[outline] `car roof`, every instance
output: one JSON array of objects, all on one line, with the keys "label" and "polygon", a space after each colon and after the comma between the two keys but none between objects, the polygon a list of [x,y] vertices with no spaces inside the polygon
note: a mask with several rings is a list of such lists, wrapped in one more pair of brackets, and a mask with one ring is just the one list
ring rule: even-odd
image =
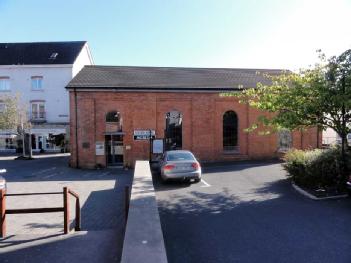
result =
[{"label": "car roof", "polygon": [[178,153],[188,153],[192,154],[193,153],[187,150],[172,150],[164,152],[167,154]]}]

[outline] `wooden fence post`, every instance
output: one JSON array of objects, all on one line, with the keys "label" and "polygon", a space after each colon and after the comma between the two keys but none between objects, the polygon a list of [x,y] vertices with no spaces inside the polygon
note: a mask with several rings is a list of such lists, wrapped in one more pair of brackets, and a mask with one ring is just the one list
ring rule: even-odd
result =
[{"label": "wooden fence post", "polygon": [[76,198],[76,218],[75,231],[80,231],[81,229],[81,222],[80,207],[80,203],[79,198]]},{"label": "wooden fence post", "polygon": [[64,215],[64,234],[68,234],[69,232],[69,199],[68,189],[69,188],[65,187],[63,189],[63,197]]},{"label": "wooden fence post", "polygon": [[0,189],[0,199],[1,197],[0,204],[0,210],[1,214],[0,227],[0,237],[3,238],[6,236],[6,198],[5,193],[6,195],[6,190],[4,189]]}]

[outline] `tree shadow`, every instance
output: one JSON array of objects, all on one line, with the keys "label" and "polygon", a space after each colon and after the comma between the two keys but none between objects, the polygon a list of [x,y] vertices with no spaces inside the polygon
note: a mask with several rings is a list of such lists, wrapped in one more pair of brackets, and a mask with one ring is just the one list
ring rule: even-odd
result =
[{"label": "tree shadow", "polygon": [[195,190],[185,194],[172,194],[166,199],[158,199],[159,210],[169,262],[263,262],[315,262],[349,262],[351,258],[351,244],[349,240],[351,230],[348,226],[351,219],[351,213],[349,212],[350,200],[346,200],[335,202],[317,202],[302,197],[292,189],[289,180],[284,179],[267,183],[256,189],[234,193],[224,186],[219,192],[200,192]]}]

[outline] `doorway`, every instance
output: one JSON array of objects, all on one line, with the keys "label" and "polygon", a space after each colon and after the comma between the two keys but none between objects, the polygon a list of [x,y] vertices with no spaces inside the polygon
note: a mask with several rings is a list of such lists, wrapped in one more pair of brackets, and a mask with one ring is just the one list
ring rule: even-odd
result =
[{"label": "doorway", "polygon": [[183,117],[181,112],[177,111],[171,111],[166,114],[166,119],[165,140],[165,149],[168,150],[177,150],[182,149],[182,125]]},{"label": "doorway", "polygon": [[105,135],[105,144],[107,163],[108,166],[123,166],[123,135]]}]

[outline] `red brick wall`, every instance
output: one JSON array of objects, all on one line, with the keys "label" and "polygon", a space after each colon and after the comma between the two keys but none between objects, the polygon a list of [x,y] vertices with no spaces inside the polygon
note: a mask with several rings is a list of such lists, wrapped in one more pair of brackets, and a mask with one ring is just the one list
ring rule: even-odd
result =
[{"label": "red brick wall", "polygon": [[[110,111],[120,111],[123,122],[123,132],[126,133],[123,140],[124,148],[124,164],[132,167],[136,159],[148,159],[149,153],[149,141],[133,141],[133,129],[155,129],[157,138],[164,138],[165,120],[165,114],[170,111],[177,110],[183,113],[183,149],[191,150],[202,161],[225,161],[245,159],[271,158],[277,156],[277,134],[259,135],[257,131],[248,133],[243,130],[253,124],[261,113],[247,105],[238,103],[237,99],[232,97],[220,97],[218,93],[153,93],[85,92],[77,92],[78,136],[78,141],[76,141],[75,130],[76,125],[74,92],[70,91],[71,139],[71,165],[80,167],[93,168],[98,164],[106,166],[106,156],[95,156],[95,141],[105,141],[104,133],[106,128],[105,119],[106,113]],[[238,117],[239,130],[238,135],[239,153],[233,154],[224,153],[222,145],[222,126],[223,114],[229,110],[235,111]],[[316,129],[311,129],[304,132],[302,138],[300,132],[293,132],[293,147],[298,148],[310,148],[317,147],[317,136]],[[130,151],[126,149],[127,145],[131,147]],[[76,158],[78,154],[78,163]]]}]

